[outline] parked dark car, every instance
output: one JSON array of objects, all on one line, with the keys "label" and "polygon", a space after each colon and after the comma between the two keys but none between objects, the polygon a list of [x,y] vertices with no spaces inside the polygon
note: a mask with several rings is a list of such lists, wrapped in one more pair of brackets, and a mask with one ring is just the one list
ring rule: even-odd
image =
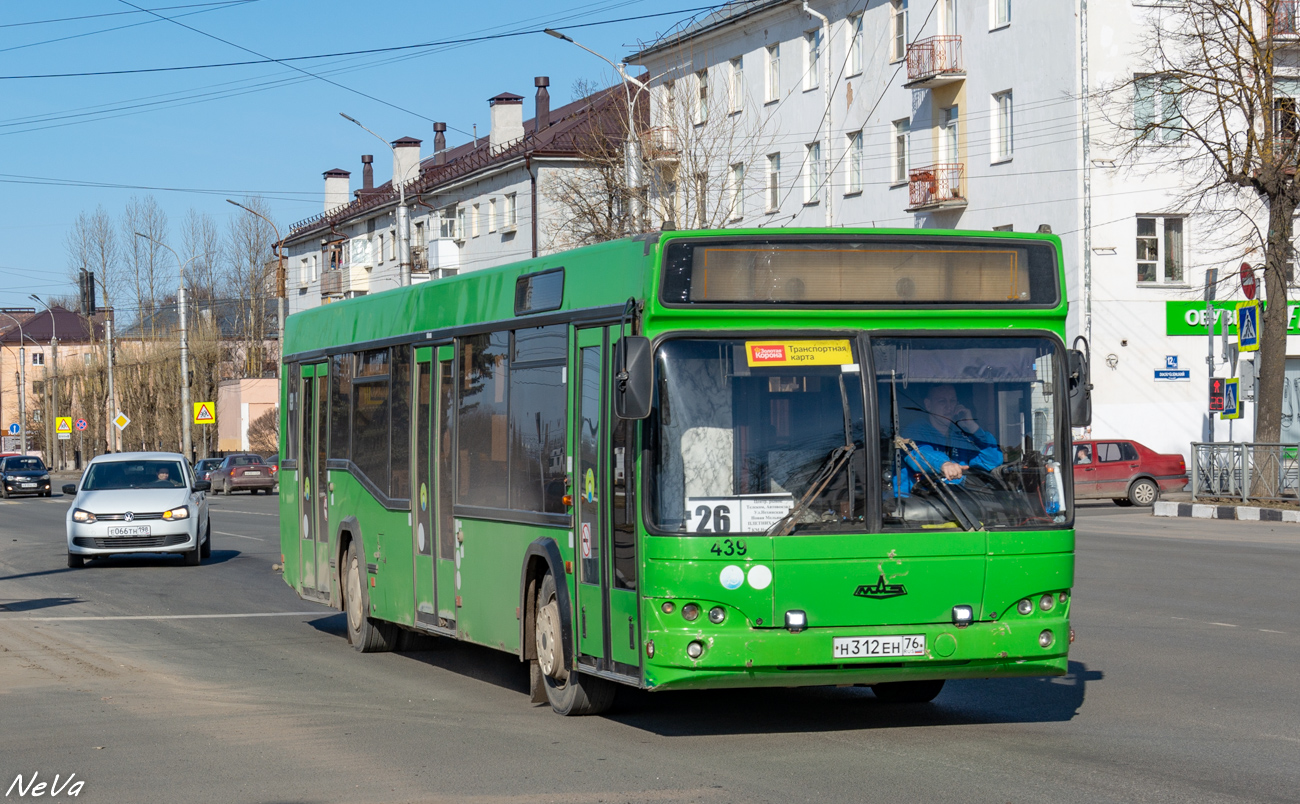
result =
[{"label": "parked dark car", "polygon": [[1075,499],[1111,499],[1118,505],[1151,506],[1163,492],[1184,490],[1189,481],[1184,458],[1180,455],[1158,453],[1133,440],[1095,440],[1074,442],[1072,460],[1074,465]]},{"label": "parked dark car", "polygon": [[211,471],[211,481],[213,492],[217,494],[223,493],[228,495],[237,490],[247,490],[253,494],[263,491],[269,492],[276,484],[276,478],[269,467],[258,454],[240,454],[225,456],[220,465]]},{"label": "parked dark car", "polygon": [[40,457],[32,456],[10,455],[0,459],[0,497],[6,498],[17,495],[28,494],[50,497],[52,493],[49,472]]},{"label": "parked dark car", "polygon": [[280,461],[278,453],[264,457],[264,461],[270,468],[272,475],[276,480],[278,485],[279,463]]},{"label": "parked dark car", "polygon": [[221,464],[222,458],[208,458],[199,460],[194,466],[194,472],[196,480],[204,480],[211,481],[211,472]]}]

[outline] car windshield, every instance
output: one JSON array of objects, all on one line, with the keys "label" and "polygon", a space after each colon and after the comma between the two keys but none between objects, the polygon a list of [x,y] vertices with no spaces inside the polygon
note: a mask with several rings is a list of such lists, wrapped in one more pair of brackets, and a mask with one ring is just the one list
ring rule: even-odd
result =
[{"label": "car windshield", "polygon": [[17,458],[10,458],[5,461],[5,471],[44,471],[45,467],[39,458],[31,457],[19,457]]},{"label": "car windshield", "polygon": [[185,484],[183,471],[179,462],[166,460],[128,460],[94,463],[88,469],[81,490],[90,491],[159,488],[183,488]]},{"label": "car windshield", "polygon": [[220,464],[220,460],[216,459],[205,459],[198,462],[195,469],[202,470],[208,470]]},{"label": "car windshield", "polygon": [[1068,521],[1061,466],[1049,456],[1052,444],[1063,439],[1057,346],[1046,338],[962,338],[918,337],[873,339],[872,346],[877,398],[880,408],[880,449],[884,522],[886,527],[916,528],[961,527],[965,529],[1053,526]]}]

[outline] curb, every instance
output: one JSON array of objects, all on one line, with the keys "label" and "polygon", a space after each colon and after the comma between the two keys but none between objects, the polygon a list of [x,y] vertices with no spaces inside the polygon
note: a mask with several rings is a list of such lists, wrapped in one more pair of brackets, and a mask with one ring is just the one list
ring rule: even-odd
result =
[{"label": "curb", "polygon": [[1214,505],[1206,504],[1156,501],[1153,507],[1153,515],[1160,517],[1187,517],[1203,519],[1227,519],[1232,520],[1300,523],[1300,510],[1276,509],[1251,506]]}]

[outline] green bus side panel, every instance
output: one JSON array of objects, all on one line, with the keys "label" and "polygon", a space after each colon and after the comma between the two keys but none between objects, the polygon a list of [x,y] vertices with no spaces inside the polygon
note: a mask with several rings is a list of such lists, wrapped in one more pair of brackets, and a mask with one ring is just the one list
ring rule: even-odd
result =
[{"label": "green bus side panel", "polygon": [[367,576],[374,579],[374,585],[369,587],[371,616],[412,626],[414,617],[413,561],[409,512],[387,510],[347,471],[329,470],[328,475],[334,489],[330,492],[329,523],[331,555],[337,554],[338,547],[337,536],[340,523],[347,517],[355,517],[361,529],[361,563],[375,567]]},{"label": "green bus side panel", "polygon": [[296,590],[300,587],[301,523],[298,504],[301,495],[298,478],[298,469],[282,469],[279,474],[279,490],[278,494],[279,506],[280,544],[283,561],[282,577],[286,583]]},{"label": "green bus side panel", "polygon": [[[457,519],[464,538],[458,549],[459,561],[456,592],[462,602],[456,617],[458,635],[461,639],[513,652],[519,650],[519,620],[516,613],[520,599],[520,582],[525,552],[530,544],[538,538],[551,538],[558,544],[563,560],[572,560],[572,551],[568,546],[568,529],[467,519]],[[570,584],[570,601],[575,600],[570,574],[564,580]]]},{"label": "green bus side panel", "polygon": [[1071,553],[1006,556],[991,556],[988,561],[986,591],[984,603],[985,616],[993,614],[1004,620],[1011,618],[1015,613],[1014,606],[1021,598],[1030,597],[1034,599],[1041,593],[1071,590],[1074,580],[1075,556]]}]

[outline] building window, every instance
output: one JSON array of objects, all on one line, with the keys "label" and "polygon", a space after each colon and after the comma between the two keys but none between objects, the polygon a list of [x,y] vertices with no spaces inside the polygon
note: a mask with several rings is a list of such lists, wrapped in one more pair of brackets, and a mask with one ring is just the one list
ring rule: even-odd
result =
[{"label": "building window", "polygon": [[488,229],[489,233],[495,232],[497,229],[497,199],[494,198],[489,199],[488,212]]},{"label": "building window", "polygon": [[32,352],[32,366],[45,366],[45,357],[43,353],[39,352]]},{"label": "building window", "polygon": [[893,121],[892,126],[893,130],[891,144],[891,183],[896,185],[906,183],[908,179],[908,159],[910,123],[908,119]]},{"label": "building window", "polygon": [[992,227],[994,232],[1014,232],[1014,224],[1005,224]]},{"label": "building window", "polygon": [[1300,107],[1297,103],[1297,99],[1292,97],[1274,97],[1274,128],[1275,136],[1285,142],[1292,142],[1300,137]]},{"label": "building window", "polygon": [[730,94],[731,112],[736,113],[742,111],[744,103],[745,87],[744,77],[743,56],[730,60],[730,85],[729,90]]},{"label": "building window", "polygon": [[300,259],[299,278],[299,284],[306,285],[311,281],[310,276],[310,260],[307,256]]},{"label": "building window", "polygon": [[1182,87],[1179,79],[1161,75],[1135,76],[1134,83],[1134,125],[1140,139],[1149,142],[1174,141],[1182,136],[1182,117],[1179,101]]},{"label": "building window", "polygon": [[467,227],[467,208],[458,206],[455,210],[455,221],[452,234],[454,239],[462,241],[465,239]]},{"label": "building window", "polygon": [[898,61],[905,58],[908,39],[908,10],[907,6],[908,0],[891,0],[891,36],[892,46],[891,61]]},{"label": "building window", "polygon": [[942,0],[940,26],[942,35],[958,35],[957,23],[956,0]]},{"label": "building window", "polygon": [[846,194],[860,193],[862,189],[863,132],[859,131],[849,134],[847,139],[846,158]]},{"label": "building window", "polygon": [[768,212],[776,212],[780,206],[780,153],[775,153],[767,155],[767,186],[766,191]]},{"label": "building window", "polygon": [[806,68],[803,85],[805,90],[818,88],[821,69],[822,34],[820,28],[815,30],[806,32],[804,36],[806,60]]},{"label": "building window", "polygon": [[708,74],[707,70],[702,70],[696,73],[697,83],[697,95],[694,122],[697,125],[702,125],[706,123],[708,118],[709,88],[708,81]]},{"label": "building window", "polygon": [[1184,227],[1182,217],[1138,217],[1136,222],[1137,282],[1142,283],[1162,283],[1180,285],[1185,284],[1184,263]]},{"label": "building window", "polygon": [[992,19],[991,20],[991,27],[995,28],[1009,25],[1011,21],[1011,0],[993,0],[991,6]]},{"label": "building window", "polygon": [[778,100],[780,96],[780,44],[776,43],[766,47],[766,71],[765,101],[769,102]]},{"label": "building window", "polygon": [[729,197],[730,219],[735,220],[742,218],[744,213],[743,197],[745,168],[743,162],[730,165],[729,176]]},{"label": "building window", "polygon": [[382,233],[378,235],[378,255],[377,262],[381,263],[385,261],[387,253],[386,246],[386,236]]},{"label": "building window", "polygon": [[847,45],[848,57],[848,76],[858,75],[863,71],[862,50],[863,15],[859,13],[848,17],[846,28],[848,39]]},{"label": "building window", "polygon": [[805,183],[804,204],[817,203],[822,180],[822,168],[820,142],[806,144]]},{"label": "building window", "polygon": [[481,205],[477,203],[473,204],[471,221],[472,231],[472,236],[476,238],[480,236],[481,220]]},{"label": "building window", "polygon": [[943,129],[943,143],[944,161],[951,164],[960,162],[959,139],[959,107],[954,106],[941,109],[941,117]]},{"label": "building window", "polygon": [[505,196],[505,225],[513,227],[517,225],[517,193],[510,193]]},{"label": "building window", "polygon": [[994,125],[993,138],[994,142],[993,155],[993,162],[1009,160],[1013,154],[1014,141],[1013,118],[1013,95],[1011,90],[993,94],[994,118]]}]

